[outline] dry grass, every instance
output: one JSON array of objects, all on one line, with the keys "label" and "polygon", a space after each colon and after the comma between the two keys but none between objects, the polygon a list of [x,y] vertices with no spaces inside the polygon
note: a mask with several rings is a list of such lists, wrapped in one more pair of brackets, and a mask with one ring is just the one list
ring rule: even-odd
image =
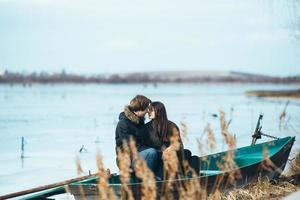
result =
[{"label": "dry grass", "polygon": [[223,136],[225,141],[229,148],[229,149],[233,149],[235,146],[235,140],[233,136],[229,133],[228,129],[228,125],[229,125],[226,120],[225,112],[221,110],[219,111],[220,113],[220,119],[221,133]]},{"label": "dry grass", "polygon": [[205,129],[205,131],[207,134],[207,144],[210,152],[214,152],[216,149],[216,142],[215,135],[212,129],[211,128],[209,123],[208,123]]},{"label": "dry grass", "polygon": [[129,143],[129,145],[131,153],[132,160],[134,161],[134,167],[135,175],[139,178],[140,178],[142,182],[141,187],[141,199],[144,200],[144,199],[155,200],[156,198],[156,191],[157,191],[155,179],[153,172],[148,168],[146,163],[138,154],[138,152],[136,148],[135,141],[131,139]]},{"label": "dry grass", "polygon": [[[236,180],[240,178],[241,177],[240,172],[238,169],[238,167],[234,159],[235,155],[234,151],[228,151],[228,153],[222,158],[223,162],[218,163],[218,168],[223,171],[230,171],[228,176],[227,183],[231,185],[234,185]],[[228,124],[226,120],[225,112],[221,110],[220,111],[220,119],[221,133],[223,136],[225,141],[228,146],[229,150],[232,149],[234,149],[235,145],[235,140],[233,136],[229,133],[228,128]],[[218,188],[219,187],[215,188],[218,189]]]},{"label": "dry grass", "polygon": [[188,141],[188,128],[187,124],[183,121],[180,122],[181,135],[184,140]]},{"label": "dry grass", "polygon": [[285,105],[283,110],[279,117],[279,130],[281,130],[282,126],[282,125],[284,122],[286,118],[286,111],[290,101],[288,100]]},{"label": "dry grass", "polygon": [[280,199],[290,193],[297,191],[300,188],[288,182],[279,182],[278,184],[274,184],[270,182],[270,181],[266,179],[262,180],[263,179],[258,179],[258,181],[254,183],[247,185],[245,188],[241,189],[236,189],[232,191],[225,193],[227,194],[222,197],[223,200],[234,200],[238,199],[245,200],[269,199]]},{"label": "dry grass", "polygon": [[192,172],[192,177],[194,177],[194,179],[192,179],[184,183],[178,188],[179,194],[179,199],[185,199],[189,200],[200,199],[205,199],[206,197],[206,193],[204,198],[204,195],[203,197],[204,192],[201,191],[201,186],[199,181],[198,181],[196,172],[192,169],[190,167],[187,162],[184,163],[186,170]]},{"label": "dry grass", "polygon": [[98,182],[99,198],[100,200],[104,200],[108,199],[113,200],[115,199],[115,195],[111,187],[109,187],[108,180],[110,174],[108,174],[103,165],[101,157],[99,153],[96,158],[97,159],[98,173]]},{"label": "dry grass", "polygon": [[[282,181],[275,183],[263,178],[258,178],[257,182],[249,184],[245,187],[241,189],[234,189],[230,191],[222,191],[221,186],[225,181],[224,176],[219,176],[211,192],[206,191],[206,183],[200,182],[197,173],[189,166],[188,162],[184,162],[184,174],[180,173],[179,168],[179,161],[176,152],[180,147],[179,139],[176,135],[171,138],[171,145],[168,150],[163,161],[164,171],[164,180],[173,180],[189,174],[190,180],[183,182],[169,181],[165,181],[160,189],[157,188],[154,174],[147,166],[146,162],[140,157],[136,148],[134,140],[130,140],[129,144],[124,143],[122,149],[118,149],[118,163],[120,171],[120,178],[122,185],[122,190],[121,199],[133,200],[135,196],[135,191],[129,186],[131,173],[133,168],[135,175],[141,181],[140,196],[142,200],[154,200],[158,199],[162,200],[177,199],[191,200],[198,199],[202,200],[206,199],[211,200],[234,200],[238,199],[245,200],[268,199],[279,199],[286,195],[299,189],[299,187],[287,181]],[[237,181],[241,176],[240,172],[237,165],[234,160],[235,155],[233,151],[229,151],[217,164],[219,169],[223,171],[229,172],[225,183],[234,187]],[[99,173],[98,181],[99,199],[115,199],[119,198],[113,192],[108,183],[109,174],[104,169],[101,157],[97,156],[98,169]],[[224,138],[225,143],[229,149],[234,149],[236,145],[234,138],[228,129],[225,112],[220,109],[220,120],[221,134]],[[214,152],[216,147],[216,138],[214,133],[209,124],[206,125],[205,132],[207,136],[206,144],[210,152]],[[268,149],[263,150],[264,160],[260,166],[262,170],[274,171],[275,166],[269,158]],[[289,170],[288,174],[296,174],[300,173],[300,150],[293,161]],[[198,138],[197,140],[200,155],[206,154],[204,146]],[[182,123],[182,128],[186,138],[187,128],[186,124]],[[77,164],[78,173],[83,172],[78,159]],[[179,192],[174,197],[174,190]],[[84,199],[84,194],[81,195]]]},{"label": "dry grass", "polygon": [[[77,156],[76,161],[77,175],[79,175],[84,172],[80,162],[79,156],[78,158]],[[81,199],[84,200],[85,200],[85,196],[83,187],[81,186],[79,187]]]},{"label": "dry grass", "polygon": [[291,162],[291,165],[288,172],[288,175],[291,175],[300,174],[300,149],[296,155],[295,159]]},{"label": "dry grass", "polygon": [[76,161],[77,175],[79,175],[83,173],[84,172],[82,166],[81,166],[79,157],[76,157]]},{"label": "dry grass", "polygon": [[[245,200],[268,199],[280,199],[285,196],[300,189],[300,187],[286,181],[275,183],[273,183],[266,179],[259,178],[257,182],[252,183],[241,189],[236,189],[225,192],[220,192],[218,183],[216,183],[214,192],[208,196],[204,186],[200,184],[197,178],[197,175],[185,161],[185,166],[192,174],[192,179],[183,183],[177,184],[170,182],[166,182],[160,195],[159,199],[164,200],[174,199],[173,193],[174,188],[179,191],[177,199],[192,200],[202,200],[206,199],[211,200]],[[128,147],[124,144],[125,150],[120,150],[118,155],[123,157],[119,161],[121,180],[125,194],[122,195],[122,199],[128,199],[133,200],[134,198],[130,187],[128,186],[130,169],[129,155],[131,154],[135,160],[135,170],[136,176],[142,180],[142,186],[141,190],[142,194],[141,199],[157,199],[157,190],[153,174],[147,167],[143,159],[139,158],[134,146],[134,142],[132,140],[129,146],[130,146],[130,152]],[[100,156],[97,156],[97,159],[99,175],[98,188],[100,192],[99,195],[99,199],[117,199],[108,183],[108,179],[109,175],[104,168]],[[165,170],[168,170],[167,174],[169,179],[173,179],[176,178],[176,173],[177,169],[170,163],[166,164]],[[271,170],[272,163],[267,162],[261,165]],[[233,164],[229,160],[223,167],[232,167],[229,163]],[[300,153],[299,152],[294,162],[298,162]],[[178,161],[177,157],[172,157],[177,163]],[[236,180],[237,176],[232,176],[233,180]],[[265,157],[269,153],[265,150]],[[294,173],[298,173],[299,171],[291,171]],[[85,200],[84,193],[81,196]],[[131,152],[132,148],[134,152]]]},{"label": "dry grass", "polygon": [[132,191],[131,191],[129,186],[128,185],[130,182],[130,166],[131,164],[130,151],[127,143],[123,143],[123,148],[118,150],[117,154],[118,154],[117,158],[120,171],[120,178],[122,185],[122,197],[125,199],[131,200],[135,199],[133,197]]},{"label": "dry grass", "polygon": [[205,146],[198,137],[197,139],[196,137],[196,140],[197,144],[200,157],[201,157],[206,155]]}]

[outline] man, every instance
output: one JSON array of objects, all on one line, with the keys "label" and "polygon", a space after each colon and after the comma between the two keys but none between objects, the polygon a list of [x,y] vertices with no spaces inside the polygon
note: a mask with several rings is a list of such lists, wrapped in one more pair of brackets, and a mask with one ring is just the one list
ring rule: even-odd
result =
[{"label": "man", "polygon": [[136,146],[140,156],[145,160],[149,168],[154,172],[157,164],[158,156],[158,152],[154,148],[150,148],[144,145],[143,138],[141,134],[144,127],[144,121],[145,116],[148,111],[148,107],[151,102],[148,98],[142,95],[137,95],[131,100],[129,105],[124,107],[124,111],[120,113],[119,117],[119,121],[116,128],[115,136],[116,144],[116,148],[121,148],[124,141],[128,142],[131,137],[136,141]]}]

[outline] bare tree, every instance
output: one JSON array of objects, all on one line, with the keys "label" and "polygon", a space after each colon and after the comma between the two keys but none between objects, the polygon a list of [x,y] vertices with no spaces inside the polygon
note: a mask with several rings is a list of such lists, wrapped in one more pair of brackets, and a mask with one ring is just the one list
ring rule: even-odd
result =
[{"label": "bare tree", "polygon": [[300,40],[300,0],[293,0],[292,3],[292,7],[294,19],[292,23],[293,29],[295,31],[293,31],[295,35],[295,38],[298,40]]}]

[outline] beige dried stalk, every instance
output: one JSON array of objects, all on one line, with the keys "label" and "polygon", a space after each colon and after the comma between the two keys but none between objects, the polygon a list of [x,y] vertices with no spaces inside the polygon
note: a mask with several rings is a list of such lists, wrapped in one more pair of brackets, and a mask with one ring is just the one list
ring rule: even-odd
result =
[{"label": "beige dried stalk", "polygon": [[210,194],[208,198],[208,200],[221,200],[221,195],[222,195],[220,191],[220,190],[217,189],[213,192],[215,193]]},{"label": "beige dried stalk", "polygon": [[166,174],[165,180],[166,179],[174,179],[179,168],[179,163],[177,155],[177,152],[180,148],[179,138],[178,135],[172,135],[170,139],[170,145],[163,153],[163,157],[167,158],[168,159],[163,159],[164,167]]},{"label": "beige dried stalk", "polygon": [[[191,176],[189,180],[185,181],[179,185],[179,187],[178,191],[180,192],[179,195],[179,199],[184,199],[191,200],[198,199],[202,199],[201,192],[200,181],[199,177],[195,171],[195,170],[190,167],[187,161],[185,161],[184,164],[186,173],[191,174]],[[204,200],[206,198],[206,194],[205,196]]]},{"label": "beige dried stalk", "polygon": [[182,121],[180,122],[181,130],[181,134],[183,138],[184,139],[188,141],[188,128],[186,122]]},{"label": "beige dried stalk", "polygon": [[126,141],[124,141],[121,150],[120,147],[117,151],[117,154],[118,164],[120,171],[120,178],[122,186],[122,197],[123,199],[134,200],[132,191],[129,186],[130,182],[130,173],[131,167],[130,169],[131,164],[130,151],[128,145]]},{"label": "beige dried stalk", "polygon": [[200,156],[201,157],[205,155],[206,155],[205,148],[200,139],[198,138],[196,138],[196,142],[197,142],[198,149]]},{"label": "beige dried stalk", "polygon": [[207,134],[207,142],[208,148],[210,152],[214,152],[216,148],[216,142],[215,135],[212,129],[211,128],[209,123],[208,123],[205,129],[205,131]]},{"label": "beige dried stalk", "polygon": [[71,191],[69,185],[65,185],[64,187],[66,192],[66,195],[68,199],[71,197]]},{"label": "beige dried stalk", "polygon": [[79,175],[83,173],[84,173],[84,171],[81,165],[80,158],[78,157],[76,157],[76,163],[77,175]]},{"label": "beige dried stalk", "polygon": [[294,192],[298,189],[297,186],[287,182],[280,182],[277,184],[273,184],[268,180],[259,178],[257,182],[249,184],[245,188],[241,189],[236,189],[224,195],[222,199],[226,200],[237,199],[247,200],[268,199],[280,199],[290,193]]},{"label": "beige dried stalk", "polygon": [[110,174],[108,174],[106,169],[105,169],[103,165],[102,158],[99,153],[98,153],[96,157],[98,170],[98,182],[99,198],[101,200],[108,200],[106,199],[112,200],[116,199],[115,195],[111,187],[109,187],[108,179],[109,179]]},{"label": "beige dried stalk", "polygon": [[165,151],[164,149],[163,155],[164,175],[164,179],[170,181],[166,181],[163,185],[162,194],[166,199],[174,199],[172,191],[174,190],[174,186],[178,191],[180,190],[180,186],[179,182],[173,182],[173,180],[177,178],[179,174],[179,171],[180,167],[177,155],[177,151],[181,148],[180,138],[179,137],[179,133],[177,134],[173,134],[170,138],[170,145]]},{"label": "beige dried stalk", "polygon": [[282,170],[275,165],[270,159],[268,148],[264,148],[263,151],[263,158],[264,158],[260,165],[260,170],[265,170],[270,172],[277,171],[278,173],[282,173]]},{"label": "beige dried stalk", "polygon": [[283,110],[279,117],[279,129],[281,130],[282,125],[286,118],[286,111],[290,101],[288,100],[285,105]]},{"label": "beige dried stalk", "polygon": [[[229,184],[234,185],[237,179],[241,178],[241,174],[240,173],[239,168],[236,163],[234,159],[235,155],[235,153],[233,150],[231,151],[229,150],[226,155],[222,158],[222,161],[217,164],[220,170],[228,172],[227,184]],[[233,136],[229,133],[228,128],[228,124],[226,120],[225,112],[221,110],[220,111],[220,121],[221,133],[223,136],[227,145],[228,145],[229,149],[233,149],[235,148],[235,140]]]},{"label": "beige dried stalk", "polygon": [[300,150],[299,150],[296,155],[295,159],[291,162],[291,166],[290,166],[288,174],[291,175],[299,174],[300,172]]},{"label": "beige dried stalk", "polygon": [[145,161],[138,154],[136,147],[135,141],[132,139],[130,139],[129,144],[130,149],[132,158],[134,163],[134,167],[135,175],[139,178],[140,178],[142,182],[141,185],[141,200],[155,200],[157,195],[156,191],[157,191],[155,179],[153,172],[149,169]]},{"label": "beige dried stalk", "polygon": [[228,128],[228,124],[226,120],[225,113],[225,112],[221,110],[219,111],[220,113],[220,119],[221,133],[223,136],[227,145],[228,145],[229,149],[231,149],[235,148],[235,140],[233,136],[229,133]]},{"label": "beige dried stalk", "polygon": [[[76,157],[76,163],[77,175],[81,175],[79,174],[83,173],[83,169],[82,169],[79,157]],[[81,199],[85,200],[86,199],[83,187],[82,186],[81,184],[79,187],[79,191]]]}]

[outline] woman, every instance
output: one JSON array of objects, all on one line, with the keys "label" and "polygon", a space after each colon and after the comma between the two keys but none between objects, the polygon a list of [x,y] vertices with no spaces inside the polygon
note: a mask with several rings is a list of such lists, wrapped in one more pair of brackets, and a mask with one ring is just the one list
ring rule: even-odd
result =
[{"label": "woman", "polygon": [[145,143],[149,146],[161,151],[163,151],[169,147],[170,147],[171,141],[171,137],[177,137],[178,141],[181,145],[183,148],[183,145],[180,136],[179,129],[176,124],[168,120],[166,110],[164,104],[160,102],[154,102],[150,104],[148,114],[151,121],[146,124],[146,139]]},{"label": "woman", "polygon": [[[166,110],[164,104],[160,102],[154,102],[150,104],[149,111],[148,110],[149,118],[152,120],[145,125],[145,145],[157,149],[162,155],[162,160],[169,160],[170,152],[175,149],[177,153],[177,157],[179,162],[179,171],[183,172],[183,162],[184,158],[190,161],[191,153],[189,150],[183,150],[183,144],[180,135],[179,129],[176,124],[168,120]],[[162,163],[158,170],[157,176],[162,177]]]}]

